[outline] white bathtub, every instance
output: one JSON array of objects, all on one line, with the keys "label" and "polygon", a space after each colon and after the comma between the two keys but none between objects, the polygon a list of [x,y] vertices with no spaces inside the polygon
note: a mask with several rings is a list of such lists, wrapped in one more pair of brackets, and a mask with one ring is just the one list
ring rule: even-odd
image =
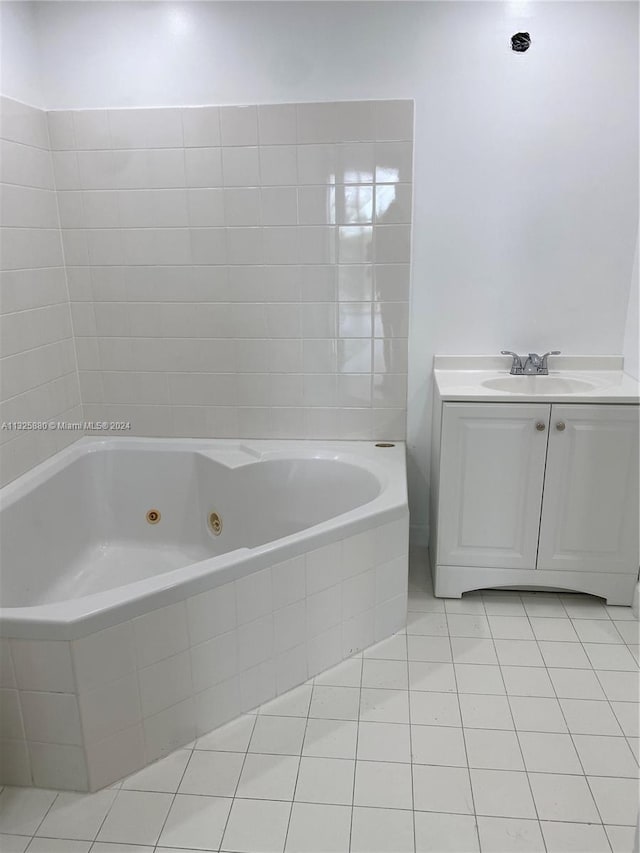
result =
[{"label": "white bathtub", "polygon": [[[364,442],[230,441],[84,438],[1,490],[0,674],[2,691],[0,781],[4,783],[93,791],[156,760],[179,746],[286,690],[399,629],[406,618],[408,526],[404,444],[383,448]],[[209,524],[215,512],[223,525],[218,536]]]}]

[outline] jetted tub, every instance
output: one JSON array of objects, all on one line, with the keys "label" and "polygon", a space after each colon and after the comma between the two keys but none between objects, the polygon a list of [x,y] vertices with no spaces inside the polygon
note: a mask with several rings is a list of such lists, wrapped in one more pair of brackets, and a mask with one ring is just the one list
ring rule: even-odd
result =
[{"label": "jetted tub", "polygon": [[1,490],[0,676],[2,689],[0,783],[94,791],[132,772],[398,630],[406,623],[408,519],[404,444],[383,448],[367,442],[247,441],[84,438]]}]

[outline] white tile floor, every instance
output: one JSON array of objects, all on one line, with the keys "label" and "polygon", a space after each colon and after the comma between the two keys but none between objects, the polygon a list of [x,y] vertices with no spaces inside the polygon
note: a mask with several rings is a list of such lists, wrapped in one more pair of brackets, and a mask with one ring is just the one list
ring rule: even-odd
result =
[{"label": "white tile floor", "polygon": [[0,850],[7,853],[175,853],[198,850],[243,853],[447,853],[543,851],[550,853],[631,853],[638,800],[638,627],[629,608],[607,607],[589,596],[501,592],[472,593],[453,601],[433,598],[422,553],[412,560],[408,629],[179,751],[112,788],[90,795],[7,788],[0,794]]}]

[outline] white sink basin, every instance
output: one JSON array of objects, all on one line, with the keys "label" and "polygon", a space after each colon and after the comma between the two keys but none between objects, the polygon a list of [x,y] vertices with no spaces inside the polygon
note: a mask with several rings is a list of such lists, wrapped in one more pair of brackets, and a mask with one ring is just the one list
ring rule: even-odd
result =
[{"label": "white sink basin", "polygon": [[502,378],[487,380],[481,383],[485,388],[519,394],[563,395],[577,393],[583,393],[594,390],[598,385],[597,383],[582,379],[551,376],[531,376],[527,375],[515,376],[509,376]]}]

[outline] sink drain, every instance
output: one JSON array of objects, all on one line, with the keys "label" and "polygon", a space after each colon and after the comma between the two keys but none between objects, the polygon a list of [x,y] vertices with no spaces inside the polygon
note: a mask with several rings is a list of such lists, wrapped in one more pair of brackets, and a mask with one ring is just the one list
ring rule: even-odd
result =
[{"label": "sink drain", "polygon": [[222,521],[218,513],[214,512],[211,512],[208,519],[208,523],[211,530],[213,534],[217,536],[220,535],[222,528]]},{"label": "sink drain", "polygon": [[159,510],[155,509],[150,509],[146,514],[146,521],[150,524],[157,524],[161,518],[161,514]]}]

